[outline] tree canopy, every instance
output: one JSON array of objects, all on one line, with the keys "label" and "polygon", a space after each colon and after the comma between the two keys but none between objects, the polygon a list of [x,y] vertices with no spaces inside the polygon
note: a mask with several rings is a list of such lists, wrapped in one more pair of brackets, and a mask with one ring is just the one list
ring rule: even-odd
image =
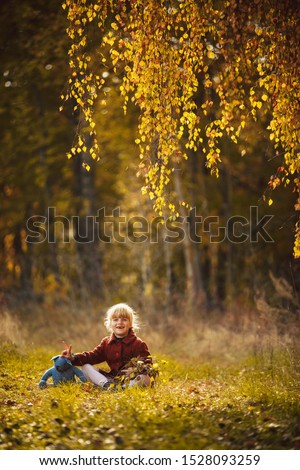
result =
[{"label": "tree canopy", "polygon": [[[175,170],[187,156],[190,149],[206,160],[206,166],[217,175],[223,158],[222,146],[228,139],[239,145],[241,156],[248,157],[242,141],[244,133],[252,121],[262,121],[274,150],[274,158],[278,163],[276,172],[270,175],[268,189],[263,196],[268,204],[272,204],[271,191],[281,185],[288,186],[299,195],[294,208],[300,209],[299,190],[299,102],[300,98],[299,63],[300,28],[299,17],[299,3],[291,0],[257,0],[250,2],[235,0],[222,1],[168,0],[64,0],[63,5],[69,21],[67,31],[71,41],[69,53],[71,71],[68,92],[62,96],[63,100],[73,100],[75,110],[80,110],[81,122],[76,144],[70,150],[69,157],[90,148],[90,158],[101,159],[94,115],[94,105],[99,95],[105,92],[105,75],[100,73],[103,68],[121,78],[120,92],[124,99],[124,113],[130,100],[139,108],[138,135],[136,139],[140,152],[138,175],[143,178],[142,192],[147,193],[160,214],[166,211],[173,217],[178,216],[178,205],[171,197],[168,188]],[[297,222],[294,256],[300,257],[300,226]],[[93,145],[87,146],[86,138],[93,137]],[[90,163],[86,161],[84,165],[89,170]],[[188,202],[178,201],[188,208]]]},{"label": "tree canopy", "polygon": [[[139,308],[170,315],[189,308],[196,314],[248,302],[255,302],[266,291],[269,299],[273,291],[273,277],[282,277],[295,286],[299,285],[299,262],[292,259],[296,193],[285,188],[295,186],[296,173],[288,175],[281,143],[270,139],[271,101],[261,97],[255,116],[245,109],[245,121],[237,138],[223,129],[222,136],[214,134],[222,119],[222,108],[217,89],[222,84],[227,101],[250,95],[256,75],[240,64],[240,69],[249,82],[244,96],[241,79],[236,74],[240,95],[229,87],[232,60],[235,50],[226,46],[226,61],[213,29],[194,43],[203,49],[203,72],[199,64],[200,52],[192,60],[190,40],[182,37],[187,14],[185,2],[172,2],[165,11],[161,3],[148,3],[144,20],[152,36],[141,29],[140,38],[150,52],[141,52],[138,61],[121,58],[129,46],[135,44],[138,30],[133,21],[134,10],[130,3],[108,4],[101,30],[96,19],[85,23],[82,35],[87,33],[86,46],[69,52],[75,65],[70,72],[67,51],[74,42],[64,32],[69,24],[61,1],[24,0],[17,8],[17,0],[12,0],[17,14],[11,16],[11,4],[1,3],[1,62],[2,90],[0,106],[1,131],[0,218],[0,297],[11,301],[22,298],[54,303],[60,298],[72,304],[76,301],[117,302],[127,299]],[[90,115],[96,126],[92,127],[76,99],[76,79],[81,94],[89,86],[81,102],[89,98]],[[167,55],[167,41],[161,53],[159,40],[151,50],[150,38],[159,33],[170,38],[170,54]],[[173,34],[166,26],[164,31],[157,16],[155,4],[168,19],[173,14]],[[217,164],[209,167],[207,157],[213,143],[219,148]],[[190,75],[188,57],[194,65],[195,91],[187,98]],[[242,111],[241,104],[232,109],[232,127],[237,130]],[[247,40],[230,31],[239,55],[244,58],[241,45]],[[191,131],[199,129],[199,139],[191,146]],[[129,73],[139,73],[145,81],[127,79]],[[203,17],[208,17],[207,7],[195,6]],[[77,62],[80,53],[90,57],[89,62]],[[194,115],[197,120],[195,124],[179,119]],[[120,19],[127,16],[132,22],[121,26]],[[59,95],[70,98],[58,112],[62,102]],[[221,28],[226,18],[219,17],[216,27]],[[241,19],[234,24],[244,34]],[[147,13],[150,9],[155,18],[152,25]],[[98,148],[93,147],[94,131],[98,140]],[[211,177],[211,170],[220,173],[220,178]],[[174,20],[177,15],[182,15],[177,27]],[[161,83],[167,71],[171,78]],[[70,161],[64,157],[72,148]],[[271,196],[277,204],[267,205]],[[161,66],[162,53],[167,67]],[[248,27],[246,11],[243,23]],[[290,312],[296,306],[291,299]],[[278,14],[282,19],[285,15],[281,9]],[[75,136],[83,142],[73,143]],[[137,15],[143,14],[140,4]],[[276,187],[275,198],[270,192]]]}]

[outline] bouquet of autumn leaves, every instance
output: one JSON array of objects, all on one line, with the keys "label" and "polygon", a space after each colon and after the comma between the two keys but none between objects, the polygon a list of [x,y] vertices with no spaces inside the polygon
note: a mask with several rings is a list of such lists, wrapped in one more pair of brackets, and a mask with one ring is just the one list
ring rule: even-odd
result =
[{"label": "bouquet of autumn leaves", "polygon": [[138,357],[130,360],[125,366],[122,370],[120,374],[115,379],[115,386],[121,385],[123,388],[129,385],[131,380],[136,379],[138,382],[139,376],[147,376],[149,379],[151,387],[154,385],[155,380],[159,374],[159,367],[158,363],[152,363],[150,355],[146,360]]}]

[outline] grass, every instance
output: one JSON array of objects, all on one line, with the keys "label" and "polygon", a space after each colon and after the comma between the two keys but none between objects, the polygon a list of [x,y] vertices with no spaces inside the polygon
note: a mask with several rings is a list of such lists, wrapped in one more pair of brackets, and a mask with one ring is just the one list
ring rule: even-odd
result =
[{"label": "grass", "polygon": [[155,387],[150,389],[128,389],[112,393],[97,389],[88,384],[69,384],[39,390],[38,383],[44,371],[51,366],[50,359],[53,354],[45,349],[22,350],[7,343],[0,348],[1,375],[0,380],[0,449],[208,449],[300,449],[300,413],[299,372],[296,357],[287,351],[271,352],[251,357],[233,366],[225,366],[220,360],[216,363],[203,363],[199,360],[187,361],[176,360],[166,357],[159,357],[161,373]]}]

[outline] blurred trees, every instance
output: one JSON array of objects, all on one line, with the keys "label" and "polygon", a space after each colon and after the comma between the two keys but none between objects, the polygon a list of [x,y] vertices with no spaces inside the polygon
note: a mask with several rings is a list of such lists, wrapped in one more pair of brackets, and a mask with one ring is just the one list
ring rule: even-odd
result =
[{"label": "blurred trees", "polygon": [[[94,199],[91,176],[87,175],[80,162],[83,157],[79,154],[72,164],[66,164],[65,155],[76,132],[76,120],[71,109],[59,113],[60,95],[67,81],[67,38],[61,33],[66,26],[59,2],[27,1],[20,5],[15,2],[1,4],[1,33],[3,37],[1,49],[2,88],[1,101],[1,139],[2,143],[0,184],[2,193],[0,230],[2,243],[1,257],[2,273],[2,286],[9,289],[14,287],[29,297],[45,290],[56,293],[70,294],[79,287],[80,293],[96,284],[100,290],[100,279],[101,259],[94,253],[90,260],[91,246],[88,254],[82,252],[82,244],[63,243],[61,237],[66,230],[62,225],[73,216],[84,217],[93,209],[88,207]],[[42,230],[47,236],[45,243],[35,235],[35,243],[27,243],[26,238],[32,233],[38,233],[32,225],[28,228],[28,220],[36,215],[44,220]],[[76,229],[81,224],[82,218],[73,228],[71,221],[67,229],[77,238]],[[89,276],[89,271],[93,271],[93,284]]]},{"label": "blurred trees", "polygon": [[[89,94],[94,110],[91,118],[95,125],[101,157],[98,161],[89,123],[79,106],[74,110],[78,96],[70,95],[71,99],[60,113],[61,97],[70,94],[68,87],[69,71],[67,51],[71,45],[64,32],[67,25],[60,1],[47,2],[24,0],[20,6],[15,2],[1,6],[1,29],[3,37],[1,52],[2,90],[0,108],[1,167],[0,246],[1,269],[0,288],[6,295],[79,302],[97,299],[108,304],[122,300],[144,310],[172,315],[188,308],[196,313],[212,307],[250,301],[268,286],[269,272],[285,278],[296,286],[298,279],[297,264],[292,258],[295,195],[283,190],[282,186],[277,188],[276,204],[269,206],[262,200],[269,197],[269,176],[277,172],[278,164],[267,128],[270,118],[257,109],[257,119],[248,123],[236,145],[226,131],[218,143],[223,158],[218,166],[221,177],[217,179],[211,176],[202,148],[189,145],[192,131],[185,121],[180,145],[171,158],[175,171],[169,173],[170,182],[164,195],[171,207],[176,199],[180,199],[179,218],[162,223],[162,218],[170,215],[168,206],[161,207],[161,214],[154,212],[151,201],[140,189],[151,165],[162,175],[162,134],[173,126],[162,109],[156,114],[148,114],[152,139],[142,138],[137,95],[127,101],[125,116],[120,89],[123,83],[124,67],[113,62],[111,41],[117,38],[104,28],[100,35],[107,35],[107,43],[99,56],[97,30],[90,21],[88,46],[85,50],[88,66],[92,68],[101,87],[101,94],[95,89],[97,83],[88,82]],[[161,83],[160,93],[167,93],[164,98],[151,89],[148,98],[167,103],[169,93],[175,93],[176,85],[171,76]],[[218,93],[213,85],[198,90],[193,99],[198,109]],[[208,107],[201,117],[204,128],[220,117],[218,105]],[[145,64],[140,63],[138,71],[145,76],[153,72],[153,87],[164,73],[158,61],[155,68],[157,75]],[[203,65],[214,77],[217,73],[217,60],[210,58],[212,50],[206,47]],[[274,241],[264,239],[257,225],[266,213],[274,216],[264,227]],[[182,31],[174,31],[173,52],[180,48]],[[150,145],[148,150],[139,159],[143,145]],[[209,79],[199,72],[198,81]],[[184,151],[189,159],[181,159]],[[74,141],[81,138],[79,147]],[[96,7],[99,2],[89,2]]]},{"label": "blurred trees", "polygon": [[[43,266],[43,277],[47,277],[47,272],[56,274],[56,262],[57,256],[54,245],[48,245],[43,253],[45,261],[31,257],[32,246],[26,244],[26,220],[33,214],[38,213],[44,216],[48,206],[52,205],[57,178],[62,169],[57,155],[64,150],[63,139],[68,127],[62,116],[56,115],[53,111],[58,105],[58,96],[52,93],[60,84],[56,78],[59,59],[55,64],[56,54],[60,48],[52,39],[58,25],[55,20],[55,9],[50,7],[41,14],[42,2],[25,2],[21,5],[1,4],[1,33],[3,37],[1,44],[2,93],[1,98],[1,138],[2,142],[1,163],[1,188],[4,198],[1,204],[1,236],[4,248],[2,252],[2,275],[8,284],[14,284],[30,295],[33,288],[33,272],[41,262]],[[46,27],[46,20],[52,20],[53,28],[51,32]]]}]

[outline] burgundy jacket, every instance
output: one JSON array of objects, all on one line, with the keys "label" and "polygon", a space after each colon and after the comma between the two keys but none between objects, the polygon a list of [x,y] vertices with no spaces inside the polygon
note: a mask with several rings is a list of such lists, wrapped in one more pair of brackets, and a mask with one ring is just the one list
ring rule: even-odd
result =
[{"label": "burgundy jacket", "polygon": [[72,365],[81,366],[85,364],[98,364],[106,361],[111,369],[108,375],[116,376],[125,365],[134,357],[139,357],[146,359],[150,354],[146,343],[136,336],[132,329],[130,329],[129,334],[125,337],[121,339],[118,338],[113,334],[102,339],[101,343],[90,352],[77,353],[72,360]]}]

